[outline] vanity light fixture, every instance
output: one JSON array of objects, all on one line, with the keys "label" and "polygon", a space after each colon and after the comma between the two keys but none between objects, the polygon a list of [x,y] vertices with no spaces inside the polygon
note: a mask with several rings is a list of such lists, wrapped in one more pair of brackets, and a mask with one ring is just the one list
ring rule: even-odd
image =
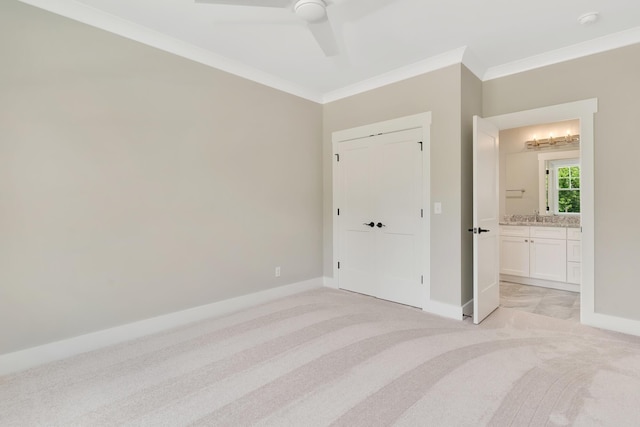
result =
[{"label": "vanity light fixture", "polygon": [[579,144],[580,140],[580,135],[578,134],[571,135],[569,132],[566,136],[554,137],[551,135],[547,138],[542,139],[538,139],[534,137],[532,140],[526,141],[525,146],[528,149],[539,149],[545,147],[550,147],[567,145],[572,144]]}]

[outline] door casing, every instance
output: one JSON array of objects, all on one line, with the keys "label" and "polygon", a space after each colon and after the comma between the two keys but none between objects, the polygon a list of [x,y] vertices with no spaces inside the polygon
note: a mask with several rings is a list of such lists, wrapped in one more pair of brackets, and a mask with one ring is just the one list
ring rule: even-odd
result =
[{"label": "door casing", "polygon": [[582,260],[582,275],[580,289],[581,306],[580,315],[581,323],[608,328],[605,319],[599,319],[595,312],[594,281],[595,248],[594,217],[595,206],[594,191],[595,182],[594,173],[594,115],[598,109],[598,98],[589,99],[500,115],[486,118],[497,126],[499,130],[515,128],[576,119],[580,119],[580,140],[581,182],[584,187],[581,191]]}]

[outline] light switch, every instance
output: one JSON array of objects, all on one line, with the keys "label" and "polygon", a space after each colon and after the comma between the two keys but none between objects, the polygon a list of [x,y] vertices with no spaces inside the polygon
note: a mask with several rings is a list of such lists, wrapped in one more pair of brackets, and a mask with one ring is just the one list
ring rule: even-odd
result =
[{"label": "light switch", "polygon": [[441,214],[442,212],[442,206],[441,202],[435,202],[434,205],[434,214]]}]

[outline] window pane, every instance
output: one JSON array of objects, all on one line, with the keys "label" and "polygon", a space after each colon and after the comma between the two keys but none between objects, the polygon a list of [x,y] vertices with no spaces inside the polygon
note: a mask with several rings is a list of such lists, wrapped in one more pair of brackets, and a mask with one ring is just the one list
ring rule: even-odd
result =
[{"label": "window pane", "polygon": [[566,189],[570,188],[569,185],[569,178],[559,178],[558,181],[558,188],[562,189]]},{"label": "window pane", "polygon": [[580,213],[580,190],[558,190],[558,211],[564,213]]},{"label": "window pane", "polygon": [[571,188],[575,189],[579,189],[580,187],[580,178],[572,178],[571,181]]},{"label": "window pane", "polygon": [[575,177],[579,178],[580,176],[580,170],[579,166],[572,166],[570,169],[570,173],[571,177]]},{"label": "window pane", "polygon": [[566,167],[562,167],[557,169],[558,178],[565,178],[569,177],[570,172],[570,168]]}]

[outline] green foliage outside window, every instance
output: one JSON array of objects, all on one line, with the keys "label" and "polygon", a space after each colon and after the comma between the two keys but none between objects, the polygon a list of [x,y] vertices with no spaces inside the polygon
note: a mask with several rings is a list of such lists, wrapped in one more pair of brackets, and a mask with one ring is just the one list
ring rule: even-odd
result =
[{"label": "green foliage outside window", "polygon": [[558,205],[558,213],[580,213],[580,166],[567,166],[557,168],[557,183]]}]

